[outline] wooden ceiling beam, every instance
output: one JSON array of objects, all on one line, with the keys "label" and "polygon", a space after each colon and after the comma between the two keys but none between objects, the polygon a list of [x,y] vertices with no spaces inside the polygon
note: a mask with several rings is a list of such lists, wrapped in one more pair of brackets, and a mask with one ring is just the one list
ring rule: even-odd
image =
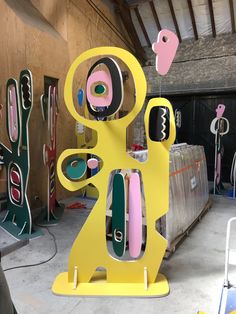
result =
[{"label": "wooden ceiling beam", "polygon": [[134,0],[130,1],[131,0],[127,1],[127,3],[130,8],[134,8],[141,4],[143,4],[148,2],[151,0]]},{"label": "wooden ceiling beam", "polygon": [[234,9],[233,0],[229,0],[230,13],[231,19],[231,23],[232,33],[235,33],[236,32],[235,27],[235,22]]},{"label": "wooden ceiling beam", "polygon": [[172,0],[168,0],[168,2],[171,13],[173,21],[176,31],[178,37],[180,42],[182,41],[182,40],[179,28],[176,17],[173,5]]},{"label": "wooden ceiling beam", "polygon": [[113,0],[116,6],[116,10],[119,14],[124,25],[127,31],[134,46],[136,53],[136,55],[141,62],[141,63],[145,63],[147,60],[144,49],[143,48],[140,41],[133,23],[129,7],[125,4],[123,0]]},{"label": "wooden ceiling beam", "polygon": [[213,37],[216,37],[216,29],[215,24],[214,13],[212,0],[208,0],[209,12],[210,14],[211,24]]},{"label": "wooden ceiling beam", "polygon": [[150,40],[144,24],[138,8],[139,7],[135,7],[134,10],[139,23],[141,27],[143,33],[145,37],[147,43],[150,48],[151,46],[151,42]]},{"label": "wooden ceiling beam", "polygon": [[191,0],[187,0],[189,11],[191,19],[193,30],[195,38],[195,40],[198,40],[198,34],[196,24],[194,13],[193,9],[192,2]]},{"label": "wooden ceiling beam", "polygon": [[156,9],[152,0],[149,2],[149,4],[154,18],[158,31],[160,31],[162,29],[161,26],[157,13]]}]

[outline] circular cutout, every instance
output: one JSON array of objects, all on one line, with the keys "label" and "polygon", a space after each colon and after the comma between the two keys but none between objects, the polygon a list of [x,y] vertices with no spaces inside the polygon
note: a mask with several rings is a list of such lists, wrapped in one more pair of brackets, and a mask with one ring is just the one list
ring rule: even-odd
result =
[{"label": "circular cutout", "polygon": [[165,41],[165,43],[169,41],[168,37],[167,36],[163,36],[162,39],[164,43]]},{"label": "circular cutout", "polygon": [[100,97],[104,97],[102,96],[107,95],[108,91],[108,86],[103,82],[94,82],[91,87],[91,92],[93,96]]},{"label": "circular cutout", "polygon": [[[91,128],[97,131],[100,127],[101,124],[94,120],[77,112],[76,108],[74,104],[73,93],[73,83],[75,79],[75,73],[80,67],[82,63],[91,59],[91,58],[98,57],[102,55],[109,55],[116,58],[120,59],[131,73],[131,77],[134,84],[135,94],[132,108],[125,116],[119,117],[125,127],[129,125],[131,121],[133,121],[138,114],[142,108],[144,103],[147,89],[147,85],[144,73],[140,64],[136,58],[129,52],[121,48],[115,47],[96,47],[98,48],[93,48],[86,51],[76,58],[72,64],[69,69],[66,77],[64,90],[67,91],[64,96],[67,109],[74,119],[78,121],[86,126]],[[63,176],[62,169],[61,167],[58,173],[60,180]],[[60,166],[62,163],[62,159],[60,159]]]},{"label": "circular cutout", "polygon": [[87,167],[86,163],[84,159],[80,158],[77,157],[77,158],[70,159],[67,163],[66,168],[66,173],[69,178],[73,180],[77,180],[83,177],[87,169]]},{"label": "circular cutout", "polygon": [[122,242],[123,238],[123,233],[120,231],[116,229],[114,231],[114,237],[115,241],[120,242]]}]

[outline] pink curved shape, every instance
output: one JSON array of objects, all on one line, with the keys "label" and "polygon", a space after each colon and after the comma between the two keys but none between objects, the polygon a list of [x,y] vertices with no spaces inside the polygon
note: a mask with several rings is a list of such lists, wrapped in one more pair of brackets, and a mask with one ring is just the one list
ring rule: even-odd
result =
[{"label": "pink curved shape", "polygon": [[18,130],[17,111],[17,106],[16,95],[16,91],[14,86],[11,86],[9,92],[9,103],[8,107],[9,123],[9,131],[11,140],[15,142],[17,140],[18,134]]},{"label": "pink curved shape", "polygon": [[136,258],[140,255],[142,242],[142,217],[141,194],[141,187],[140,178],[138,173],[132,173],[130,177],[129,188],[129,230],[128,234],[129,248],[129,252],[131,257]]},{"label": "pink curved shape", "polygon": [[98,160],[95,158],[91,158],[87,161],[87,165],[89,169],[94,169],[98,167]]},{"label": "pink curved shape", "polygon": [[[110,74],[102,70],[101,71],[97,71],[92,73],[89,77],[87,81],[86,88],[87,98],[91,105],[95,107],[108,107],[111,103],[113,95],[112,88],[112,82]],[[107,85],[108,89],[108,94],[105,96],[97,97],[91,94],[91,85],[97,82],[103,82]]]},{"label": "pink curved shape", "polygon": [[153,43],[152,48],[152,49],[156,55],[156,71],[161,75],[166,75],[168,72],[173,61],[179,44],[179,40],[177,36],[172,32],[166,29],[163,29],[158,33],[157,42]]},{"label": "pink curved shape", "polygon": [[10,178],[13,184],[19,185],[20,183],[20,176],[18,172],[14,170],[11,170],[10,174]]},{"label": "pink curved shape", "polygon": [[217,161],[216,172],[216,181],[217,185],[219,184],[221,176],[221,154],[219,153],[217,157]]},{"label": "pink curved shape", "polygon": [[17,188],[13,187],[11,187],[11,196],[14,201],[19,202],[20,200],[20,195],[21,195],[19,190]]},{"label": "pink curved shape", "polygon": [[219,104],[216,109],[216,116],[217,118],[221,118],[222,117],[225,110],[225,105],[221,104]]}]

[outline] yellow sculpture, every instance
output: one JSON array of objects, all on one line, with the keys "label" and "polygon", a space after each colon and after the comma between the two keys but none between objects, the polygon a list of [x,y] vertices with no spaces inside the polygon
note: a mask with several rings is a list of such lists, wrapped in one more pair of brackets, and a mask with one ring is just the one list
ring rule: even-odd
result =
[{"label": "yellow sculpture", "polygon": [[[63,186],[70,191],[76,191],[91,183],[95,185],[99,192],[99,197],[88,218],[73,244],[69,258],[68,272],[59,274],[54,283],[52,289],[54,293],[66,295],[98,295],[143,296],[163,296],[168,294],[169,290],[168,282],[162,274],[158,274],[159,269],[166,250],[167,242],[156,230],[156,221],[168,211],[169,173],[169,148],[175,138],[175,129],[173,112],[170,102],[163,98],[154,98],[149,101],[144,118],[147,137],[148,153],[148,161],[141,163],[129,156],[126,151],[126,129],[141,110],[146,97],[146,81],[142,68],[134,56],[121,48],[111,47],[99,47],[87,51],[81,54],[72,64],[67,75],[64,91],[65,103],[71,115],[79,122],[97,132],[97,145],[91,149],[67,149],[59,157],[57,167],[58,177]],[[80,64],[89,59],[101,55],[107,55],[119,58],[126,64],[133,76],[136,91],[134,108],[126,116],[120,119],[108,121],[100,121],[88,120],[78,114],[73,103],[72,87],[75,72]],[[116,169],[137,169],[141,172],[145,193],[147,229],[146,246],[143,256],[136,260],[125,261],[116,259],[109,254],[106,241],[106,208],[109,178],[110,173]],[[63,174],[62,163],[69,155],[82,154],[93,154],[101,158],[103,165],[99,172],[90,178],[80,181],[71,181]],[[170,114],[170,130],[168,139],[161,142],[152,141],[149,137],[149,115],[152,108],[157,106],[168,107]],[[107,272],[96,272],[97,267],[104,267]]]},{"label": "yellow sculpture", "polygon": [[[77,122],[76,125],[75,129],[75,133],[77,138],[77,147],[80,148],[90,148],[95,146],[97,141],[97,135],[95,131],[93,130],[92,129],[91,139],[88,141],[86,141],[86,131],[84,127],[81,123]],[[82,195],[86,195],[86,197],[96,199],[98,198],[98,193],[97,188],[91,185],[88,185],[85,187],[80,191]],[[89,114],[86,112],[85,111],[85,115],[88,119],[89,118]],[[79,157],[83,158],[85,161],[86,157],[83,155]],[[85,179],[86,177],[86,173],[83,178]]]}]

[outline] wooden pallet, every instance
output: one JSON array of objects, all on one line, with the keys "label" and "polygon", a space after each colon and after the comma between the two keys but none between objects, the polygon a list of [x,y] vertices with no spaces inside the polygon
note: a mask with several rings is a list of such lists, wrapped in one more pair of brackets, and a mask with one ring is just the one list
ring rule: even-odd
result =
[{"label": "wooden pallet", "polygon": [[209,198],[205,206],[199,215],[189,227],[180,235],[174,240],[172,242],[170,246],[170,247],[167,248],[164,258],[167,259],[174,253],[177,248],[189,234],[192,229],[196,226],[198,222],[200,222],[203,217],[211,207],[212,205],[212,200]]}]

